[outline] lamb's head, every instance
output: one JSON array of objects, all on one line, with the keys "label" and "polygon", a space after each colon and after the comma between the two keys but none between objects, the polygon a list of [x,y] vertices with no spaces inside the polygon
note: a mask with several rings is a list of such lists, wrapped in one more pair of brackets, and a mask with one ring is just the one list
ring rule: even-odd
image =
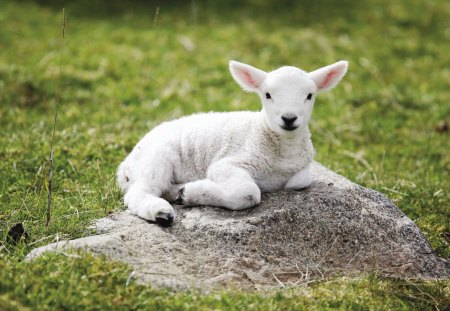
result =
[{"label": "lamb's head", "polygon": [[328,90],[336,86],[345,74],[348,67],[348,61],[341,61],[308,73],[298,68],[286,66],[268,73],[249,65],[230,60],[230,70],[233,77],[240,86],[245,90],[251,92],[255,92],[260,96],[264,112],[271,128],[278,133],[282,134],[291,132],[295,133],[308,125],[316,95],[322,91]]}]

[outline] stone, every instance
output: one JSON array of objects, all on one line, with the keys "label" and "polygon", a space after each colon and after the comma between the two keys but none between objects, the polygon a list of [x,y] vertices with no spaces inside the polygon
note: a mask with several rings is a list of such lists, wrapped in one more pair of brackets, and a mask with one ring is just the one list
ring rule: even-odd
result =
[{"label": "stone", "polygon": [[351,275],[374,272],[382,275],[401,278],[440,279],[450,277],[450,262],[436,256],[417,226],[382,194],[360,186],[314,162],[312,166],[313,183],[310,187],[301,191],[284,191],[263,194],[261,203],[256,207],[240,211],[232,211],[216,207],[190,207],[174,206],[177,214],[174,226],[163,228],[132,215],[127,211],[119,212],[98,220],[92,226],[97,234],[74,240],[57,242],[34,250],[26,257],[32,259],[46,251],[58,251],[70,249],[85,249],[131,265],[134,270],[130,277],[144,283],[176,289],[231,287],[250,288],[269,288],[275,286],[289,286],[303,284],[315,279],[336,275]]}]

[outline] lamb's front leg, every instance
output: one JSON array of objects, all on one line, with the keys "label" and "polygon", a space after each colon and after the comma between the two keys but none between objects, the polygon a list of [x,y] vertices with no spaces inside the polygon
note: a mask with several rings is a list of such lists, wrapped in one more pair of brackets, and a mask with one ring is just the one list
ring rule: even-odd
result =
[{"label": "lamb's front leg", "polygon": [[132,213],[147,220],[154,221],[165,227],[171,225],[175,216],[173,209],[169,202],[159,197],[161,193],[156,187],[146,186],[141,183],[135,183],[129,187],[124,197],[124,201]]},{"label": "lamb's front leg", "polygon": [[178,202],[187,205],[206,205],[219,206],[234,210],[239,210],[251,207],[260,203],[261,195],[260,189],[245,170],[227,164],[217,163],[210,167],[207,175],[207,179],[199,180],[185,184],[179,192]]},{"label": "lamb's front leg", "polygon": [[303,169],[299,171],[293,176],[291,178],[285,185],[285,189],[298,190],[306,188],[310,186],[312,182],[311,174],[310,173],[309,169],[309,165]]}]

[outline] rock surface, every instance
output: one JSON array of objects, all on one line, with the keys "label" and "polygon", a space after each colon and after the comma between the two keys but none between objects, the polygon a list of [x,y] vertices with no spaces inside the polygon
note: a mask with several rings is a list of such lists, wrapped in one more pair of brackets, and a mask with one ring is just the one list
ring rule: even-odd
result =
[{"label": "rock surface", "polygon": [[28,256],[29,260],[49,250],[54,251],[69,248],[84,248],[96,253],[103,253],[113,259],[128,263],[134,268],[133,277],[142,282],[151,283],[156,286],[167,286],[175,289],[196,287],[206,289],[219,286],[228,286],[254,288],[298,284],[315,278],[333,274],[350,274],[375,271],[384,275],[405,278],[447,278],[450,274],[450,262],[435,256],[430,246],[416,225],[408,218],[382,194],[359,186],[315,163],[312,170],[314,182],[309,188],[302,191],[284,191],[263,195],[261,204],[257,207],[241,211],[231,211],[215,207],[197,207],[191,208],[175,207],[177,215],[174,226],[166,229],[138,218],[125,211],[98,220],[93,227],[98,234],[75,240],[58,242],[33,250]]}]

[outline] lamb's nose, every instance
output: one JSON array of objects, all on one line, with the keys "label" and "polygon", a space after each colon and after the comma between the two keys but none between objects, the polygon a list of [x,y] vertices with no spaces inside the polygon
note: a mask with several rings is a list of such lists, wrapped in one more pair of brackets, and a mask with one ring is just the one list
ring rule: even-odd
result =
[{"label": "lamb's nose", "polygon": [[297,116],[296,116],[292,114],[288,114],[281,116],[281,117],[284,122],[287,127],[292,126],[297,119]]}]

